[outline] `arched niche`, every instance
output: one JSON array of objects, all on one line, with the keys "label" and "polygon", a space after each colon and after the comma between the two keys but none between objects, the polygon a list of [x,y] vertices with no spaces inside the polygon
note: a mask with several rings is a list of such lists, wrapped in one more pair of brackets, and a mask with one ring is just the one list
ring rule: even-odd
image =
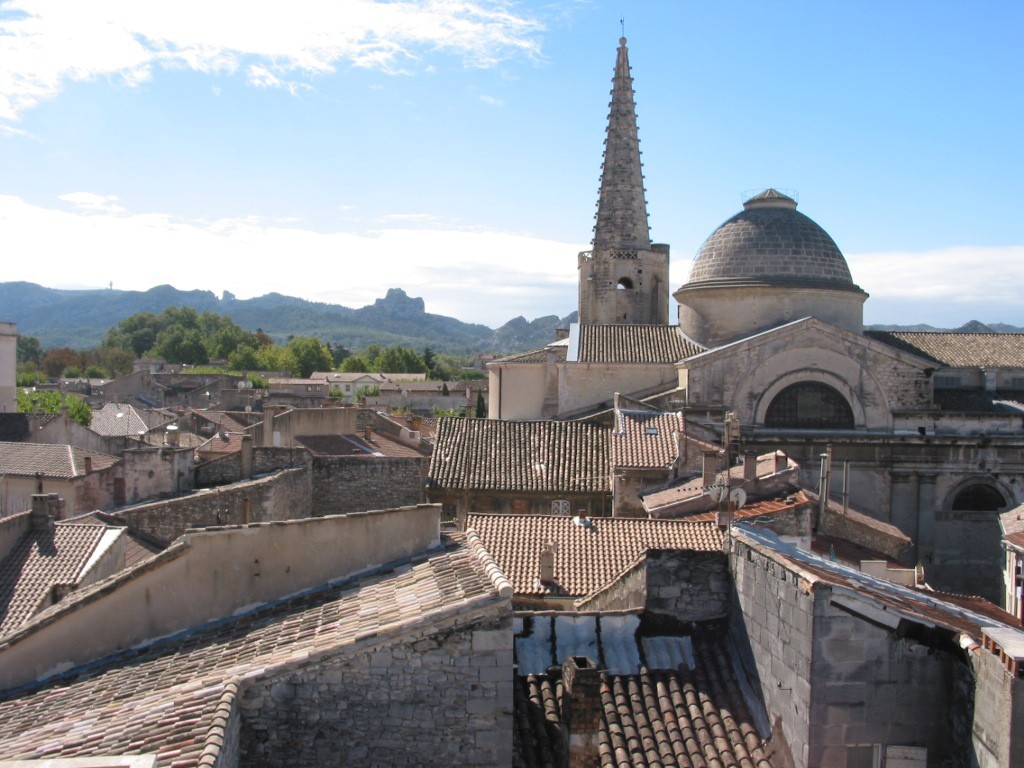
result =
[{"label": "arched niche", "polygon": [[866,425],[866,415],[862,404],[854,391],[845,380],[829,372],[816,369],[795,370],[780,377],[765,389],[757,401],[755,408],[755,424],[769,428],[773,428],[767,422],[769,408],[786,392],[795,393],[801,388],[807,388],[811,391],[830,392],[845,404],[849,410],[848,418],[843,421],[846,426],[810,427],[773,427],[791,429],[864,429]]},{"label": "arched niche", "polygon": [[765,413],[764,426],[768,428],[789,429],[838,430],[851,430],[855,428],[854,414],[850,404],[842,394],[833,387],[819,381],[800,381],[784,388],[769,402]]}]

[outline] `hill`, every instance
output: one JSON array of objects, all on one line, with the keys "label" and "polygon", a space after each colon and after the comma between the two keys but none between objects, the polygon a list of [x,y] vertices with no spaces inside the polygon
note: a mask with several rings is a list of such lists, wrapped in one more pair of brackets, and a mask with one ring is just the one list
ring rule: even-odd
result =
[{"label": "hill", "polygon": [[159,313],[169,307],[188,306],[199,312],[207,311],[228,316],[245,329],[253,331],[260,328],[280,342],[291,335],[314,336],[336,345],[358,350],[374,342],[383,346],[400,345],[419,350],[428,346],[436,351],[458,353],[493,352],[501,354],[540,347],[554,339],[555,328],[570,322],[574,315],[561,320],[553,314],[530,322],[519,316],[497,330],[426,312],[423,299],[411,297],[396,287],[370,305],[357,309],[274,294],[239,301],[229,291],[219,298],[211,291],[182,291],[165,284],[145,291],[52,289],[25,282],[0,282],[0,320],[17,323],[19,333],[37,337],[44,348],[63,346],[82,349],[98,346],[109,328],[126,317],[141,312]]}]

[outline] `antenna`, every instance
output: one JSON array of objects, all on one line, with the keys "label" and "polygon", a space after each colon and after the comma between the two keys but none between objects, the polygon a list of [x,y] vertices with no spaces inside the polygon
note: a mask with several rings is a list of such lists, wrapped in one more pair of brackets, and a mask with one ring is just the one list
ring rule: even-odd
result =
[{"label": "antenna", "polygon": [[621,36],[621,37],[625,37],[624,22],[624,16],[620,16]]}]

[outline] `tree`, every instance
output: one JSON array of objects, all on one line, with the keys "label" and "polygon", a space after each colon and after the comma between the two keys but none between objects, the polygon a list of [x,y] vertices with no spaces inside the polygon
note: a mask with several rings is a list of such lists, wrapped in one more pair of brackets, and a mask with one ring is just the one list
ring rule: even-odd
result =
[{"label": "tree", "polygon": [[64,370],[70,367],[78,367],[80,363],[80,356],[78,352],[68,347],[59,347],[48,350],[44,356],[41,363],[41,367],[48,377],[53,378],[59,377],[63,374]]},{"label": "tree", "polygon": [[39,367],[43,357],[43,352],[38,338],[32,336],[18,335],[16,345],[17,363],[32,363]]},{"label": "tree", "polygon": [[418,373],[427,371],[423,359],[413,350],[399,346],[392,346],[383,350],[374,362],[374,371],[389,373]]},{"label": "tree", "polygon": [[294,355],[298,369],[298,375],[302,378],[307,378],[315,371],[328,371],[332,369],[333,363],[330,352],[324,344],[314,337],[294,337],[288,341],[286,346]]},{"label": "tree", "polygon": [[182,363],[192,365],[200,365],[209,362],[209,356],[201,332],[196,328],[190,328],[176,324],[166,328],[158,334],[152,349],[153,353],[171,363]]},{"label": "tree", "polygon": [[25,390],[18,390],[17,397],[18,411],[25,413],[59,413],[66,408],[71,419],[85,426],[90,426],[92,415],[92,409],[86,402],[71,394],[65,394],[52,390],[39,391]]},{"label": "tree", "polygon": [[343,361],[339,369],[342,372],[370,372],[370,364],[360,355],[351,355]]},{"label": "tree", "polygon": [[487,406],[482,391],[478,391],[475,413],[477,418],[487,418]]}]

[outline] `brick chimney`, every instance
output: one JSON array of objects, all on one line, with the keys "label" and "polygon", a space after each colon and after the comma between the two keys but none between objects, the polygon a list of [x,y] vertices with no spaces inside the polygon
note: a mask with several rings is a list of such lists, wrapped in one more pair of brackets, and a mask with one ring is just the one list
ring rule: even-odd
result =
[{"label": "brick chimney", "polygon": [[564,663],[562,669],[563,687],[561,708],[568,732],[568,768],[589,768],[599,764],[599,737],[602,718],[601,687],[601,673],[593,659],[583,656],[570,656]]}]

